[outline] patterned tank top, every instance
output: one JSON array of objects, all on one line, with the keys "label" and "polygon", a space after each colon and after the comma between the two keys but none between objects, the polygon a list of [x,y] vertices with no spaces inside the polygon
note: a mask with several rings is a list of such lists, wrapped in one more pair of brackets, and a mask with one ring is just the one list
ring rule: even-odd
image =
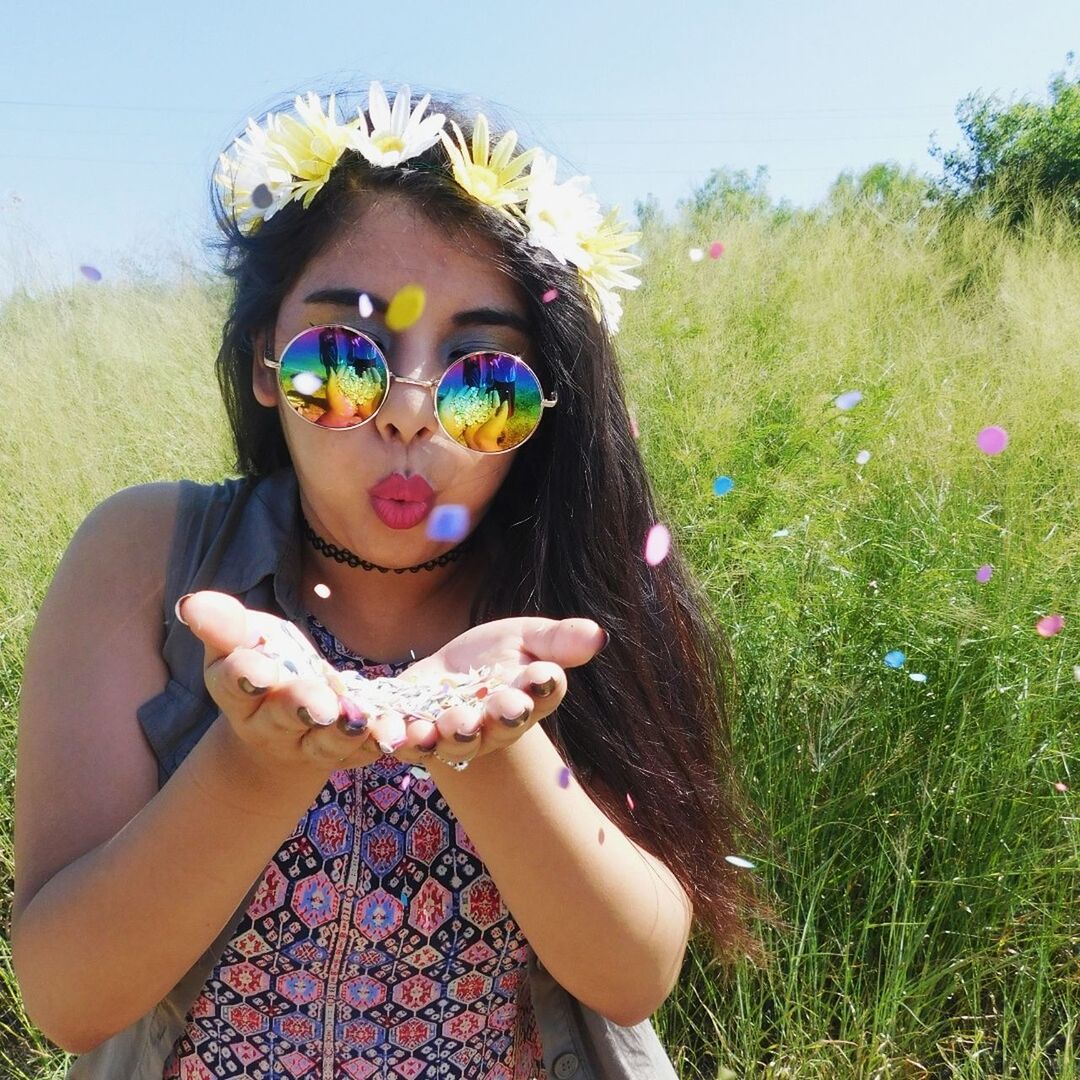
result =
[{"label": "patterned tank top", "polygon": [[[497,886],[427,772],[386,755],[368,767],[337,770],[267,867],[246,913],[187,1016],[187,1025],[166,1059],[162,1080],[215,1080],[220,1077],[251,1077],[263,1080],[503,1080],[546,1079],[525,969],[530,947],[501,900]],[[410,664],[372,664],[346,649],[310,614],[309,631],[326,659],[338,670],[354,669],[370,678],[397,674]]]}]

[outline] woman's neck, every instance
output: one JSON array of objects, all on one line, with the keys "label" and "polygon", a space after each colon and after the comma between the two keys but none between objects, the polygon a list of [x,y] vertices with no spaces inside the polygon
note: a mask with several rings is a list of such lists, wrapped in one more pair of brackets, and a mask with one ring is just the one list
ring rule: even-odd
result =
[{"label": "woman's neck", "polygon": [[470,609],[483,582],[483,566],[475,549],[443,567],[400,575],[351,567],[324,556],[308,545],[303,549],[301,584],[304,605],[346,648],[374,661],[387,662],[429,655],[470,627]]}]

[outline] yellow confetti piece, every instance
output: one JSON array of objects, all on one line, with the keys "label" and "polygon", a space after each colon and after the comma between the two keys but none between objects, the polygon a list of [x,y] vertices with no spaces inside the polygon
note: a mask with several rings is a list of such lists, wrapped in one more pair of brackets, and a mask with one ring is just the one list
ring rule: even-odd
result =
[{"label": "yellow confetti piece", "polygon": [[423,313],[426,297],[424,289],[417,284],[409,284],[402,287],[390,301],[385,318],[387,327],[394,332],[401,332],[415,323]]}]

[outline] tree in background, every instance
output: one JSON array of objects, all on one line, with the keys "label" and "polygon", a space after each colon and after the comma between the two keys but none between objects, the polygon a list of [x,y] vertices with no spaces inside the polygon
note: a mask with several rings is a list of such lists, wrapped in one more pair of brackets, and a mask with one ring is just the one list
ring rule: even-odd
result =
[{"label": "tree in background", "polygon": [[832,184],[826,196],[824,208],[827,215],[837,214],[844,218],[861,210],[870,210],[885,222],[913,222],[930,201],[933,190],[933,181],[912,167],[905,170],[895,161],[874,163],[860,174],[853,171],[842,172]]},{"label": "tree in background", "polygon": [[[957,118],[968,145],[945,153],[934,141],[930,149],[931,156],[941,161],[944,173],[934,195],[951,210],[973,210],[998,219],[1012,227],[1021,227],[1029,221],[1037,202],[1046,202],[1080,225],[1080,79],[1062,71],[1049,82],[1049,104],[1021,101],[1005,106],[994,96],[968,95],[957,108]],[[1067,68],[1075,63],[1072,51],[1066,55]]]}]

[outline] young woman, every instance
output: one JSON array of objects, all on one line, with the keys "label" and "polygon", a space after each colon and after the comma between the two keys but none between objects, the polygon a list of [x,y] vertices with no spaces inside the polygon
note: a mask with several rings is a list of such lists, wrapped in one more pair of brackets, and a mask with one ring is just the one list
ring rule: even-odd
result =
[{"label": "young woman", "polygon": [[[673,1076],[648,1019],[674,987],[694,924],[725,958],[758,951],[744,918],[758,907],[738,871],[723,860],[746,828],[727,741],[728,651],[676,551],[654,566],[641,553],[657,514],[631,429],[611,342],[636,260],[614,215],[603,216],[583,177],[557,184],[554,160],[505,132],[492,147],[487,121],[399,92],[392,107],[377,82],[351,120],[313,94],[249,127],[220,162],[217,206],[233,293],[216,368],[236,444],[239,477],[214,485],[163,482],[122,491],[96,508],[76,533],[44,602],[26,660],[18,750],[13,956],[28,1014],[57,1044],[78,1054],[71,1078]],[[476,370],[496,370],[513,395],[474,386]]]}]

